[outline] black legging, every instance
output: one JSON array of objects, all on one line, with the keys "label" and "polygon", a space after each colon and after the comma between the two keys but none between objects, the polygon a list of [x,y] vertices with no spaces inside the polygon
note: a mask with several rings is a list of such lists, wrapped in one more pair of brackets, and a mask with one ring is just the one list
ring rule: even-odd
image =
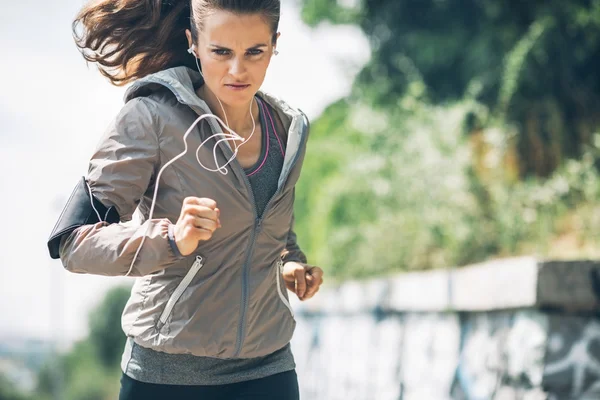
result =
[{"label": "black legging", "polygon": [[119,400],[244,400],[299,400],[298,382],[296,372],[292,370],[260,379],[226,385],[204,386],[170,385],[153,384],[137,381],[123,374],[121,380],[121,387]]}]

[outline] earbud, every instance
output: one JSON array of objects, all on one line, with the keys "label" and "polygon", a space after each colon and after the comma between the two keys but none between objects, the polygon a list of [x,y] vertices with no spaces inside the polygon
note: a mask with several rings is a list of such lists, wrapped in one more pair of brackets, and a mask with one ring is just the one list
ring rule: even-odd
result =
[{"label": "earbud", "polygon": [[273,53],[274,55],[278,55],[279,54],[278,50],[274,49]]},{"label": "earbud", "polygon": [[188,52],[188,53],[193,55],[196,56],[195,49],[194,51],[193,45],[187,50]]}]

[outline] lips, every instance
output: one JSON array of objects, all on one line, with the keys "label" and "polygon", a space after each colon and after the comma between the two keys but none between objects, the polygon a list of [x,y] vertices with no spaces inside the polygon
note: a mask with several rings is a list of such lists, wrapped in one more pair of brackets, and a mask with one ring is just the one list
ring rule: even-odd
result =
[{"label": "lips", "polygon": [[251,84],[241,84],[238,83],[234,84],[226,84],[225,86],[231,89],[236,90],[243,90],[251,86],[249,85]]}]

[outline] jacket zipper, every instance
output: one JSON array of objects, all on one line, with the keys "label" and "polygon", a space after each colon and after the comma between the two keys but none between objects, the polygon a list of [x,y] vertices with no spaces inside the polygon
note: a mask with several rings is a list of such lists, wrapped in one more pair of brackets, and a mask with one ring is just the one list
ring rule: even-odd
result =
[{"label": "jacket zipper", "polygon": [[255,199],[249,180],[242,167],[237,163],[235,163],[241,170],[247,190],[250,195],[255,224],[252,234],[250,244],[243,267],[242,274],[242,297],[241,301],[242,305],[240,319],[238,326],[236,344],[236,348],[234,353],[234,357],[237,357],[241,351],[242,344],[245,333],[245,328],[248,298],[248,294],[249,266],[254,250],[256,236],[260,227],[260,219],[258,219],[256,208]]},{"label": "jacket zipper", "polygon": [[159,319],[159,324],[158,329],[160,330],[165,324],[175,305],[183,293],[187,288],[195,276],[198,272],[203,266],[203,258],[200,256],[196,256],[196,259],[192,266],[188,272],[179,284],[169,299],[166,306],[161,315]]},{"label": "jacket zipper", "polygon": [[[245,336],[246,316],[248,305],[248,285],[249,265],[254,249],[256,236],[262,227],[262,223],[270,208],[272,202],[284,186],[291,171],[294,167],[300,155],[300,150],[306,139],[304,135],[292,162],[282,182],[282,184],[271,197],[267,203],[260,219],[257,217],[255,200],[249,180],[242,168],[242,173],[247,189],[250,193],[255,220],[255,227],[253,231],[249,253],[243,268],[242,295],[242,311],[238,328],[237,345],[234,353],[234,357],[239,357]],[[241,166],[237,163],[234,164],[241,169]],[[288,308],[292,311],[286,300]]]},{"label": "jacket zipper", "polygon": [[269,208],[272,201],[279,192],[279,188],[269,200],[263,211],[263,214],[261,218],[257,217],[255,200],[250,183],[245,174],[244,175],[244,179],[246,182],[247,188],[251,195],[253,211],[255,218],[255,227],[252,234],[251,243],[245,263],[243,267],[242,296],[242,307],[239,325],[238,328],[237,343],[234,355],[234,357],[239,357],[245,336],[246,316],[248,305],[248,292],[249,270],[249,265],[253,254],[256,237],[262,226],[262,222]]}]

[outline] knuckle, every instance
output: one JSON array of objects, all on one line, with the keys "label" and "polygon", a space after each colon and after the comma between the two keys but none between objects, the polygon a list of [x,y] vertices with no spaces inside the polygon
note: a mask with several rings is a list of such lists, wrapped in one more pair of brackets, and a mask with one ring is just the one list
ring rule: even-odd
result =
[{"label": "knuckle", "polygon": [[200,201],[204,206],[211,208],[211,209],[216,207],[216,201],[213,200],[209,198],[201,198]]},{"label": "knuckle", "polygon": [[198,215],[205,217],[208,215],[210,215],[212,210],[204,205],[199,205],[201,206],[197,206],[196,210],[197,210]]},{"label": "knuckle", "polygon": [[203,207],[203,216],[208,219],[216,219],[216,212],[212,209],[207,207]]}]

